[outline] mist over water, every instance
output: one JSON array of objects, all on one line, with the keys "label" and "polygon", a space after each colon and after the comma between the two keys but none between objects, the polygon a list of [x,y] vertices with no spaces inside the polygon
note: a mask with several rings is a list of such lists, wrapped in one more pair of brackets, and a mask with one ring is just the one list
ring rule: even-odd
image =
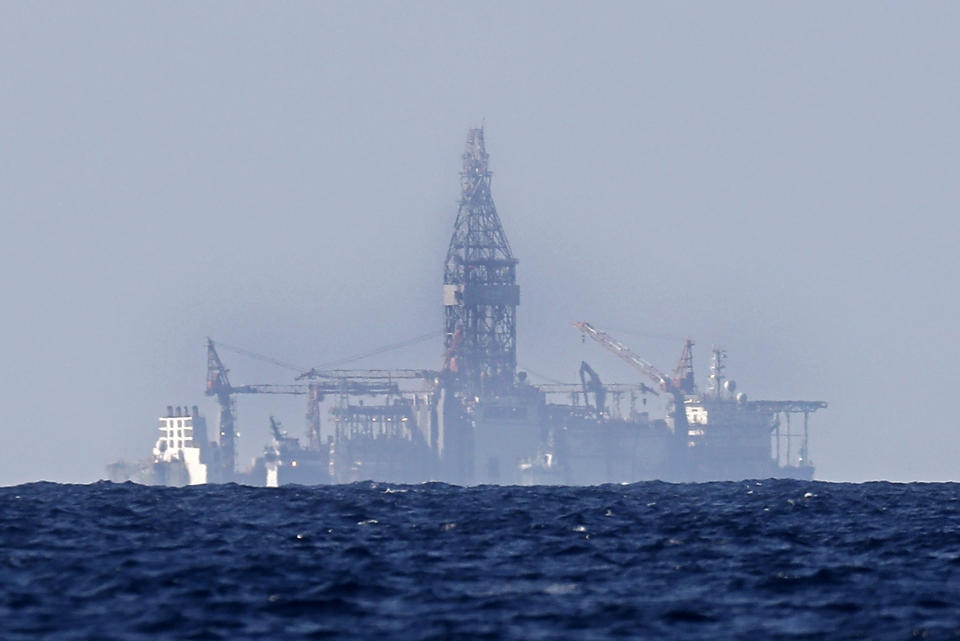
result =
[{"label": "mist over water", "polygon": [[[960,132],[956,115],[959,5],[945,2],[758,3],[608,3],[596,10],[577,4],[291,4],[275,7],[228,3],[91,4],[0,3],[0,213],[0,285],[5,306],[0,342],[5,361],[0,483],[94,481],[110,461],[147,457],[164,406],[197,404],[213,420],[216,406],[203,396],[205,336],[308,368],[440,330],[443,259],[456,212],[464,134],[485,120],[497,209],[519,264],[518,361],[528,370],[571,383],[584,359],[608,382],[638,382],[637,373],[579,340],[571,321],[634,331],[619,338],[663,369],[675,364],[684,336],[694,337],[698,376],[713,344],[728,349],[730,373],[752,399],[823,399],[831,404],[812,425],[810,451],[820,479],[948,480],[956,478],[960,448],[945,400],[955,396],[959,302],[955,290]],[[304,410],[297,400],[243,398],[238,405],[241,463],[247,463],[268,442],[270,414],[299,436]],[[357,367],[439,368],[444,346],[439,338],[359,361]],[[237,383],[289,383],[291,373],[263,362],[230,358]]]}]

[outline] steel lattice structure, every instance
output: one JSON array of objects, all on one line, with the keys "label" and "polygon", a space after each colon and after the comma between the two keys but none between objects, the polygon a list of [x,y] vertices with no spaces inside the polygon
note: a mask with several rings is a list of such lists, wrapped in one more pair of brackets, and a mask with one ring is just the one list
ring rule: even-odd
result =
[{"label": "steel lattice structure", "polygon": [[518,261],[514,258],[495,207],[490,188],[491,180],[483,132],[482,128],[469,130],[461,175],[461,196],[458,213],[445,264],[444,287],[445,344],[448,351],[447,368],[455,372],[465,393],[471,395],[504,393],[513,386],[516,370],[516,308],[519,302],[519,289],[516,283],[516,269]]}]

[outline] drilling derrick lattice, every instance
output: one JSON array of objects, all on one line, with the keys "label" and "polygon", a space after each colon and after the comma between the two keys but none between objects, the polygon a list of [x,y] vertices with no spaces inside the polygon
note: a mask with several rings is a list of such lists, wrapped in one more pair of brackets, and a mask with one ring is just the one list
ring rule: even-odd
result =
[{"label": "drilling derrick lattice", "polygon": [[518,261],[514,258],[495,207],[490,188],[491,181],[483,129],[471,129],[468,135],[461,174],[461,197],[453,235],[449,247],[445,265],[444,285],[445,346],[448,353],[447,368],[457,376],[462,390],[468,396],[505,393],[513,386],[516,372],[516,308],[519,303],[519,289],[516,283],[516,269]]}]

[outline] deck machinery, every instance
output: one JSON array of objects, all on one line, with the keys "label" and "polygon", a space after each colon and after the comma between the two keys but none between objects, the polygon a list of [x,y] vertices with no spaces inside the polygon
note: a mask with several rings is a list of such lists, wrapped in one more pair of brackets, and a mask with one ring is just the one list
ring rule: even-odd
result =
[{"label": "deck machinery", "polygon": [[[444,357],[440,370],[311,370],[302,374],[295,385],[232,385],[211,341],[208,345],[207,395],[216,396],[220,409],[220,478],[234,478],[236,430],[234,395],[253,393],[305,395],[307,399],[307,440],[303,446],[272,425],[274,439],[248,479],[256,484],[272,464],[272,482],[346,482],[365,479],[412,482],[434,479],[460,484],[533,483],[586,484],[648,480],[692,481],[776,477],[812,478],[813,467],[808,454],[808,417],[827,403],[816,401],[748,401],[724,375],[724,352],[714,349],[708,388],[701,393],[694,383],[692,341],[686,341],[676,370],[668,376],[614,338],[586,323],[575,324],[585,334],[634,367],[654,384],[604,385],[591,366],[580,364],[581,385],[533,385],[517,367],[517,308],[520,302],[517,264],[493,201],[490,169],[483,128],[469,130],[460,175],[461,198],[445,262],[442,294]],[[654,418],[646,410],[647,396],[662,393],[670,400],[665,418]],[[312,457],[316,474],[308,477],[287,473],[305,457]],[[321,403],[333,398],[325,432],[321,425]],[[802,416],[802,429],[793,429],[790,416]],[[629,412],[622,409],[623,398],[630,397]]]}]

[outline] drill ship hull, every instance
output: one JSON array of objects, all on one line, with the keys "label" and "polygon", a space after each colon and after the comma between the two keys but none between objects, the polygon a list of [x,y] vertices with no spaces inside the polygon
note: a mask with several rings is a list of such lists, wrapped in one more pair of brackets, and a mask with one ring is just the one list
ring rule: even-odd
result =
[{"label": "drill ship hull", "polygon": [[658,480],[670,482],[698,482],[774,478],[812,479],[814,468],[794,458],[789,463],[776,460],[771,445],[782,425],[775,411],[728,405],[729,414],[711,424],[700,423],[679,434],[664,419],[651,419],[645,414],[627,418],[596,417],[580,406],[547,403],[533,385],[515,395],[480,400],[473,408],[461,408],[455,425],[445,424],[445,429],[469,435],[473,450],[469,466],[461,466],[453,477],[439,476],[440,480],[469,484],[542,484],[587,485]]},{"label": "drill ship hull", "polygon": [[[574,325],[655,383],[659,390],[644,385],[606,386],[588,364],[580,363],[581,385],[561,386],[571,396],[569,403],[553,402],[558,389],[531,384],[517,368],[517,310],[521,300],[517,265],[492,196],[483,128],[469,130],[460,173],[461,196],[444,266],[442,293],[444,356],[440,370],[310,370],[297,377],[298,384],[234,385],[209,338],[207,353],[207,392],[219,405],[218,444],[206,448],[186,479],[166,474],[174,482],[216,482],[232,480],[270,485],[355,482],[362,480],[413,482],[437,480],[458,484],[601,484],[659,480],[680,482],[779,477],[812,479],[814,469],[807,452],[807,418],[826,403],[795,401],[750,401],[724,378],[721,352],[715,349],[709,387],[702,395],[694,386],[692,340],[686,341],[677,370],[669,377],[619,342],[584,322]],[[297,394],[308,398],[306,445],[282,433],[271,418],[275,441],[245,474],[236,473],[236,394]],[[167,436],[170,448],[156,454],[160,465],[181,465],[197,452],[183,448],[180,432]],[[663,419],[635,410],[636,396],[662,393],[672,400]],[[619,412],[619,400],[607,408],[606,397],[631,394],[631,411]],[[321,425],[321,404],[336,398],[326,423]],[[803,416],[803,432],[792,429],[791,417]],[[399,386],[410,378],[420,380],[417,390]],[[186,419],[173,416],[176,421],[178,431]]]}]

